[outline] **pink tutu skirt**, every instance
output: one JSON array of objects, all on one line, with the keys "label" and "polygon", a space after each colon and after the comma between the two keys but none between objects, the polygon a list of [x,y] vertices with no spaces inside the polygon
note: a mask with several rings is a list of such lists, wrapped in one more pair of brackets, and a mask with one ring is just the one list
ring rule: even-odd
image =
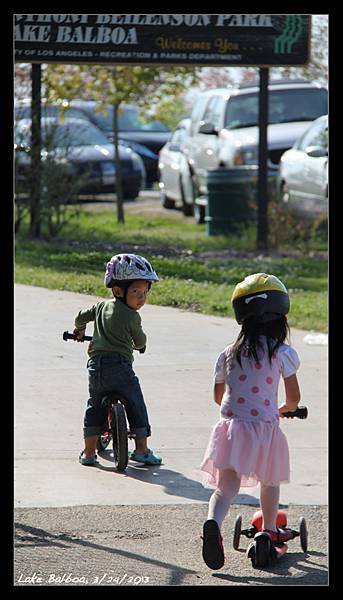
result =
[{"label": "pink tutu skirt", "polygon": [[254,487],[260,482],[266,485],[276,486],[282,483],[288,483],[290,474],[288,445],[286,437],[279,427],[278,421],[272,422],[257,421],[253,422],[244,421],[239,419],[221,419],[214,427],[200,468],[203,473],[203,486],[210,487],[218,485],[220,469],[233,469],[241,479],[241,487]]}]

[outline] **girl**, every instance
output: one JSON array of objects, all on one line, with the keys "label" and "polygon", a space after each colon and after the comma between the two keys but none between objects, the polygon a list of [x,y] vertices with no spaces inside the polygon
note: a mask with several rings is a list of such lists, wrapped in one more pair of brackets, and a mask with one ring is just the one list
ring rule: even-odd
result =
[{"label": "girl", "polygon": [[89,397],[84,419],[84,437],[85,447],[79,458],[81,465],[94,465],[97,461],[95,450],[98,438],[106,418],[106,409],[101,402],[104,392],[114,391],[123,396],[131,433],[135,435],[135,451],[131,454],[130,459],[149,465],[160,465],[163,459],[154,455],[147,445],[147,437],[151,435],[146,407],[138,379],[132,369],[133,349],[144,349],[146,344],[146,336],[141,327],[141,319],[138,312],[145,302],[152,283],[160,280],[151,265],[144,257],[132,254],[117,254],[107,263],[104,281],[106,287],[112,289],[113,299],[101,301],[90,308],[79,312],[75,319],[74,333],[79,341],[83,341],[87,323],[94,320],[94,334],[88,350],[89,358],[87,364],[89,380]]},{"label": "girl", "polygon": [[[287,541],[291,537],[287,529],[281,530],[276,527],[280,483],[289,482],[289,452],[286,438],[279,426],[279,416],[288,411],[295,411],[300,401],[300,392],[296,374],[300,363],[297,352],[285,343],[289,330],[286,315],[289,310],[289,297],[286,288],[277,277],[263,273],[257,273],[247,277],[234,288],[232,303],[236,319],[242,327],[235,343],[226,347],[217,358],[214,371],[214,400],[221,408],[220,412],[221,418],[213,428],[201,467],[204,474],[203,484],[217,486],[209,501],[208,516],[203,528],[203,559],[209,568],[218,569],[224,565],[224,556],[221,533],[221,526],[232,502],[241,487],[256,486],[260,481],[260,499],[263,516],[263,528],[271,537],[272,541]],[[277,397],[280,375],[284,378],[286,401],[279,409]]]}]

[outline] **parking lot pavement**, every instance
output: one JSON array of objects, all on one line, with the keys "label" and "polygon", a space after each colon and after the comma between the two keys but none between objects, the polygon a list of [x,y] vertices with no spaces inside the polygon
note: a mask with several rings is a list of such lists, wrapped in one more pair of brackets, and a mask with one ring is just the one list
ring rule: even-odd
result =
[{"label": "parking lot pavement", "polygon": [[287,511],[289,526],[297,530],[300,517],[306,518],[309,533],[307,553],[303,553],[298,537],[289,542],[289,551],[276,565],[264,570],[254,569],[245,553],[249,540],[241,535],[238,552],[233,549],[233,527],[236,516],[241,513],[243,528],[248,528],[254,507],[233,505],[223,525],[225,564],[221,571],[211,571],[204,563],[201,556],[202,544],[201,538],[203,522],[206,518],[206,504],[156,505],[143,506],[86,506],[51,508],[29,508],[16,510],[16,527],[14,586],[46,585],[59,586],[95,586],[118,585],[147,587],[152,586],[219,586],[223,585],[244,586],[326,586],[328,582],[327,559],[327,507],[291,505]]}]

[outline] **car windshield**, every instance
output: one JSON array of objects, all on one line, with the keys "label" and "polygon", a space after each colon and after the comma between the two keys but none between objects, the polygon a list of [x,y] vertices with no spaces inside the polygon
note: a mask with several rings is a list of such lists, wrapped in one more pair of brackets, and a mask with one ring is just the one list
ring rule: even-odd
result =
[{"label": "car windshield", "polygon": [[[76,118],[85,120],[90,121],[86,115],[83,111],[76,108],[71,107],[63,109],[61,107],[53,105],[41,105],[41,118],[48,118],[50,117],[55,118],[60,116],[64,116],[68,118]],[[31,105],[23,106],[18,105],[15,110],[15,114],[16,120],[27,119],[31,119]]]},{"label": "car windshield", "polygon": [[[77,123],[69,121],[57,124],[53,121],[48,123],[43,123],[42,132],[43,144],[54,147],[85,146],[104,145],[109,143],[106,137],[98,128],[87,122],[83,123]],[[31,123],[20,126],[20,123],[16,128],[16,142],[30,146],[31,142]]]},{"label": "car windshield", "polygon": [[[312,121],[322,115],[327,113],[328,107],[327,92],[323,89],[299,89],[279,90],[269,91],[269,116],[268,121],[270,124],[300,121]],[[258,125],[258,93],[251,93],[231,97],[229,101],[226,113],[224,126],[229,129],[234,129],[254,126]]]},{"label": "car windshield", "polygon": [[[145,132],[149,131],[160,132],[167,132],[170,130],[163,123],[157,120],[150,121],[146,121],[141,118],[136,108],[134,107],[130,108],[126,107],[118,116],[118,127],[119,131],[140,131]],[[102,129],[108,131],[113,131],[113,107],[108,107],[101,112],[97,111],[94,111],[93,116],[98,126]]]}]

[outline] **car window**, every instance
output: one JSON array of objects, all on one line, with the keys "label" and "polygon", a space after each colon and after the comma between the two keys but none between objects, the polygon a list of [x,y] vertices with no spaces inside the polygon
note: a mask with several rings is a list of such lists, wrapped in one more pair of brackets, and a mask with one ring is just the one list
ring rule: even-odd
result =
[{"label": "car window", "polygon": [[[326,90],[319,88],[313,89],[301,89],[269,90],[269,111],[268,120],[269,124],[278,123],[300,121],[312,121],[322,115],[327,113],[327,94]],[[250,93],[230,97],[227,107],[225,118],[225,127],[232,129],[251,126],[256,126],[258,123],[258,93]]]},{"label": "car window", "polygon": [[303,135],[298,141],[295,147],[300,150],[305,151],[308,146],[319,146],[324,148],[328,148],[328,129],[326,121],[321,120],[314,123],[307,129]]},{"label": "car window", "polygon": [[219,128],[222,125],[221,120],[224,102],[225,102],[224,98],[220,96],[213,96],[210,100],[207,106],[203,116],[201,120],[210,123],[215,127]]},{"label": "car window", "polygon": [[65,123],[57,126],[53,134],[53,140],[54,144],[63,146],[67,145],[74,146],[99,145],[104,145],[109,143],[105,135],[94,126],[88,123],[75,125],[67,121]]},{"label": "car window", "polygon": [[[42,105],[41,110],[41,118],[51,117],[55,118],[61,115],[66,117],[73,118],[77,118],[89,121],[88,117],[83,111],[76,108],[71,107],[66,109],[62,109],[61,107],[52,105]],[[31,119],[31,106],[20,107],[20,106],[16,108],[15,115],[17,120],[24,119]]]},{"label": "car window", "polygon": [[[42,136],[43,144],[53,147],[83,146],[90,145],[103,145],[109,143],[105,135],[94,126],[87,121],[87,124],[79,123],[75,123],[67,120],[63,123],[58,123],[53,122],[43,124],[42,131]],[[15,138],[16,142],[30,146],[31,142],[31,128],[30,123],[18,126],[15,130]]]},{"label": "car window", "polygon": [[170,145],[180,144],[183,143],[186,137],[187,133],[185,129],[183,128],[178,128],[173,134],[170,140]]},{"label": "car window", "polygon": [[227,106],[224,126],[230,129],[232,129],[257,125],[258,121],[258,94],[246,94],[230,97]]},{"label": "car window", "polygon": [[[168,127],[158,120],[146,120],[141,117],[137,109],[133,107],[131,108],[125,107],[118,115],[118,127],[119,131],[144,131],[167,132],[169,131]],[[100,128],[107,131],[113,131],[113,108],[109,106],[101,111],[95,110],[92,114],[93,119]]]},{"label": "car window", "polygon": [[191,118],[190,134],[193,135],[198,131],[200,125],[200,121],[203,120],[205,110],[206,106],[209,101],[209,96],[200,96],[195,103],[192,113]]}]

